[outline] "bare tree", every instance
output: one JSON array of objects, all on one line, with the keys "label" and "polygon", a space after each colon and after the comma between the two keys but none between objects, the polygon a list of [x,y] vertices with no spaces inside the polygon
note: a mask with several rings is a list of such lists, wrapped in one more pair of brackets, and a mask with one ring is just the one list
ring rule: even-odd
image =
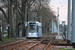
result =
[{"label": "bare tree", "polygon": [[[47,23],[48,22],[49,22],[49,28],[48,29],[50,29],[51,27],[51,22],[53,17],[54,21],[56,21],[57,24],[57,20],[56,20],[54,12],[52,11],[47,2],[45,4],[45,1],[39,0],[35,0],[34,5],[33,3],[30,9],[30,11],[37,11],[36,21],[37,20],[39,20],[38,17],[42,16],[42,19],[43,23],[42,21],[43,31],[44,32],[48,32],[46,31],[44,31],[45,28],[47,30],[47,28],[44,26],[48,26]],[[34,20],[31,18],[34,18],[30,15],[32,15],[32,12],[29,12],[29,20]]]},{"label": "bare tree", "polygon": [[0,26],[0,41],[4,41],[2,40],[1,29],[1,24]]},{"label": "bare tree", "polygon": [[[33,17],[32,17],[32,11],[36,10],[37,12],[36,20],[38,21],[39,19],[38,17],[42,16],[42,21],[43,21],[42,28],[43,28],[43,32],[46,32],[46,31],[44,31],[45,29],[46,28],[46,30],[48,29],[45,26],[48,26],[47,24],[47,22],[49,22],[49,28],[51,28],[51,20],[53,17],[54,21],[57,21],[56,19],[54,19],[54,16],[55,16],[54,12],[51,10],[51,8],[49,7],[49,5],[48,5],[50,3],[48,2],[49,0],[13,0],[10,2],[10,9],[12,10],[10,12],[11,14],[10,15],[12,19],[11,19],[11,21],[10,21],[11,23],[10,22],[11,30],[13,30],[13,31],[11,31],[11,34],[10,34],[11,36],[14,37],[15,35],[17,35],[17,38],[19,36],[19,28],[22,29],[22,36],[26,36],[26,33],[25,33],[26,31],[25,30],[26,28],[25,28],[25,22],[26,22],[26,20],[28,21],[33,20]],[[8,0],[2,0],[2,3],[4,3],[3,6],[0,7],[5,7],[8,8]],[[22,28],[19,27],[19,26],[22,26]],[[7,9],[7,12],[9,9]],[[8,17],[6,16],[8,18]],[[15,21],[17,21],[15,22]],[[14,32],[12,33],[12,32]],[[5,5],[6,4],[6,5]],[[25,20],[26,19],[26,20]],[[56,22],[57,23],[57,22]]]}]

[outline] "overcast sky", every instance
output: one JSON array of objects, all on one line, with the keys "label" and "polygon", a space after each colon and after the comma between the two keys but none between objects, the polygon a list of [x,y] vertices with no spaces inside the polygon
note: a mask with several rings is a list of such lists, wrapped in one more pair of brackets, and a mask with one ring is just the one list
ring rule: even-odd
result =
[{"label": "overcast sky", "polygon": [[50,5],[50,6],[53,10],[54,11],[55,11],[56,16],[57,14],[57,7],[59,7],[59,17],[60,23],[61,25],[62,21],[66,21],[66,25],[67,23],[67,12],[68,8],[67,10],[68,6],[68,0],[51,0]]}]

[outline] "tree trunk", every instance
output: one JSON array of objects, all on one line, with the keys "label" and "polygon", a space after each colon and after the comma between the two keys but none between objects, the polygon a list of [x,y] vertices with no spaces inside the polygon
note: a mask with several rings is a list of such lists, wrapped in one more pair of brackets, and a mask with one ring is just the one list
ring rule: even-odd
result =
[{"label": "tree trunk", "polygon": [[13,23],[14,25],[13,19],[14,21],[13,12],[13,5],[12,4],[13,4],[12,2],[10,7],[11,7],[11,31],[12,29],[11,33],[11,37],[14,38],[16,37],[14,33],[15,33],[14,31],[14,27]]},{"label": "tree trunk", "polygon": [[16,0],[16,37],[18,37],[19,36],[18,31],[18,16],[17,18],[18,14],[17,16],[18,8],[18,3],[17,2],[19,1]]},{"label": "tree trunk", "polygon": [[8,0],[8,38],[11,38],[11,25],[10,14],[11,10],[10,12],[10,0]]},{"label": "tree trunk", "polygon": [[0,41],[4,41],[2,40],[1,29],[1,24],[0,26]]},{"label": "tree trunk", "polygon": [[25,23],[24,25],[25,19],[25,10],[26,0],[22,0],[22,36],[26,36],[25,32],[26,33],[25,29],[26,31],[25,27]]},{"label": "tree trunk", "polygon": [[8,20],[6,15],[3,9],[0,7],[0,9],[4,15],[4,19],[5,17],[7,24],[8,22]]},{"label": "tree trunk", "polygon": [[22,23],[22,36],[25,37],[26,36],[26,32],[25,25],[26,24]]}]

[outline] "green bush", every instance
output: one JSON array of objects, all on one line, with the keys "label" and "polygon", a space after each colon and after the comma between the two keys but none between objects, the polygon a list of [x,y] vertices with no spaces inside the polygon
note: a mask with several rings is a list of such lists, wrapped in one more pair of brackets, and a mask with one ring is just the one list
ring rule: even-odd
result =
[{"label": "green bush", "polygon": [[2,44],[12,42],[18,40],[16,38],[12,38],[8,39],[7,35],[6,37],[2,37],[3,41],[2,43],[0,40],[0,44]]},{"label": "green bush", "polygon": [[75,50],[75,49],[60,49],[63,50]]}]

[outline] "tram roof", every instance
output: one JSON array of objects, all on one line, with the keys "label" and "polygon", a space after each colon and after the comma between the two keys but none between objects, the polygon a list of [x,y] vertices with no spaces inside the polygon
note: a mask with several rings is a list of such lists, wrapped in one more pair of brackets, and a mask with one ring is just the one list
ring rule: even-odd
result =
[{"label": "tram roof", "polygon": [[30,21],[27,23],[39,23],[41,22],[35,21]]}]

